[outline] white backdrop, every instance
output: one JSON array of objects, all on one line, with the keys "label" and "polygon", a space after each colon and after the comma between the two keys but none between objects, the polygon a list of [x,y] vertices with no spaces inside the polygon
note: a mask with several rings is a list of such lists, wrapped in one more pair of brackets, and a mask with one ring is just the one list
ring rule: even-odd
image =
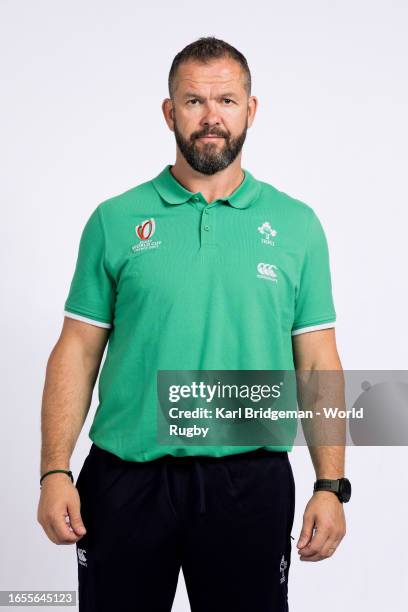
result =
[{"label": "white backdrop", "polygon": [[[174,54],[200,36],[214,35],[233,44],[247,57],[253,76],[253,92],[261,104],[244,146],[243,165],[257,177],[310,204],[323,222],[330,248],[339,350],[344,369],[407,369],[406,309],[407,305],[407,109],[408,5],[402,0],[287,1],[243,2],[149,2],[141,7],[132,0],[0,1],[1,121],[2,290],[2,377],[0,585],[0,589],[77,589],[75,546],[57,546],[48,540],[35,518],[39,494],[40,406],[47,358],[61,331],[63,306],[73,272],[81,229],[98,203],[156,175],[167,164],[175,161],[175,143],[162,118],[160,105],[167,92],[167,75]],[[341,612],[345,609],[403,612],[408,595],[406,448],[357,448],[348,450],[347,473],[353,484],[353,498],[346,507],[348,534],[333,558],[316,564],[299,562],[295,546],[289,581],[291,612]],[[294,537],[299,535],[303,510],[315,478],[307,448],[295,448],[291,456],[297,487]],[[96,395],[71,462],[76,477],[91,443],[87,437],[97,400]],[[190,611],[181,573],[173,612]]]}]

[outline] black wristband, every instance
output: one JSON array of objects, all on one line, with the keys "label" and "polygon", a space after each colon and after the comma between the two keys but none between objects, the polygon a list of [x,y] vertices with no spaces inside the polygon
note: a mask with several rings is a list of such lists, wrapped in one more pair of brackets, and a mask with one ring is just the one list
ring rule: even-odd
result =
[{"label": "black wristband", "polygon": [[68,470],[62,470],[58,469],[56,470],[52,470],[47,472],[41,476],[40,481],[40,487],[42,482],[42,481],[47,475],[55,473],[64,473],[70,476],[72,483],[74,482],[72,471]]}]

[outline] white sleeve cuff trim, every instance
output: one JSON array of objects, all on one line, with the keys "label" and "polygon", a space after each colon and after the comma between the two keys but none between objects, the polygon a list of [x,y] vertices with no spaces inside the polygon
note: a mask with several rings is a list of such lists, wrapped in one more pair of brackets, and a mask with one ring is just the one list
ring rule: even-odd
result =
[{"label": "white sleeve cuff trim", "polygon": [[78,320],[83,322],[92,324],[99,327],[106,328],[110,328],[113,326],[109,323],[107,323],[98,321],[73,313],[66,311],[64,311],[64,316]]},{"label": "white sleeve cuff trim", "polygon": [[300,328],[293,331],[292,332],[292,336],[304,333],[323,329],[335,327],[335,322],[327,322],[329,323],[325,323],[317,325]]}]

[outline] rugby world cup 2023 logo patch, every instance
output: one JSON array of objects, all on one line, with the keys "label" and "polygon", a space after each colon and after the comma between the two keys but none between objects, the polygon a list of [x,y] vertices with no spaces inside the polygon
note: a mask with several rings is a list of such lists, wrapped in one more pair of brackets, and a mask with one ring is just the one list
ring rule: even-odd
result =
[{"label": "rugby world cup 2023 logo patch", "polygon": [[156,224],[154,218],[149,218],[151,219],[146,219],[137,225],[135,227],[135,232],[139,239],[140,239],[139,243],[132,246],[132,251],[136,253],[137,252],[153,249],[159,247],[162,241],[160,240],[151,240],[156,230]]}]

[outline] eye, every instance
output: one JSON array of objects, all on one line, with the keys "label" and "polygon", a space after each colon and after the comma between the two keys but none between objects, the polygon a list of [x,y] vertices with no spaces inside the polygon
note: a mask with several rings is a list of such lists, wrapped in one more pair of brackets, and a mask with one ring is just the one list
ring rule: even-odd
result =
[{"label": "eye", "polygon": [[[231,103],[234,101],[228,98],[224,98],[224,102],[229,103],[231,102]],[[226,104],[228,105],[230,104]]]},{"label": "eye", "polygon": [[195,98],[196,99],[192,99],[188,100],[187,104],[188,102],[188,104],[192,103],[192,105],[196,105],[194,103],[199,101],[199,100]]}]

